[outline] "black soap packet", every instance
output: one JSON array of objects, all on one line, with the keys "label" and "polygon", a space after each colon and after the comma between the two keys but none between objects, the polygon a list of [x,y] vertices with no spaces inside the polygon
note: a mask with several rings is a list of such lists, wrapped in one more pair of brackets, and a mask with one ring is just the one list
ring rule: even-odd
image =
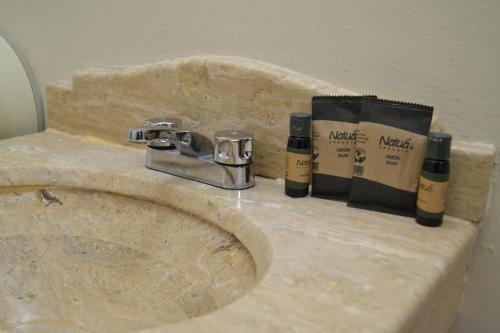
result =
[{"label": "black soap packet", "polygon": [[403,102],[386,100],[361,98],[360,102],[361,107],[353,161],[353,176],[349,194],[348,205],[373,210],[408,216],[415,216],[418,181],[425,155],[427,140],[434,107]]},{"label": "black soap packet", "polygon": [[362,99],[376,99],[375,95],[351,96],[343,96],[313,96],[312,101],[312,138],[313,142],[312,159],[312,172],[311,181],[312,185],[311,196],[327,199],[340,200],[347,200],[350,191],[359,118],[361,113]]}]

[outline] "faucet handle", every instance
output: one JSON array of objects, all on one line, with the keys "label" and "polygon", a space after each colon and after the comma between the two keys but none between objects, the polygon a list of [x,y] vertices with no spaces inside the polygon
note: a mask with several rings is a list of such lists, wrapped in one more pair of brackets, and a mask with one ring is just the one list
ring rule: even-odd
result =
[{"label": "faucet handle", "polygon": [[[182,127],[182,121],[177,118],[161,117],[163,118],[154,118],[146,120],[144,122],[145,127],[141,128],[133,128],[129,129],[128,134],[128,138],[129,142],[134,143],[147,143],[152,141],[161,137],[162,132],[167,131],[176,131]],[[154,146],[155,144],[159,147],[167,148],[173,146],[165,140],[161,140],[150,145]]]},{"label": "faucet handle", "polygon": [[160,118],[156,118],[148,119],[144,121],[144,125],[147,127],[161,127],[174,130],[183,128],[182,127],[182,120],[178,118],[168,117],[158,117]]},{"label": "faucet handle", "polygon": [[221,164],[230,165],[245,165],[251,163],[253,147],[253,134],[244,131],[234,130],[230,130],[226,131],[218,131],[215,135],[214,161]]}]

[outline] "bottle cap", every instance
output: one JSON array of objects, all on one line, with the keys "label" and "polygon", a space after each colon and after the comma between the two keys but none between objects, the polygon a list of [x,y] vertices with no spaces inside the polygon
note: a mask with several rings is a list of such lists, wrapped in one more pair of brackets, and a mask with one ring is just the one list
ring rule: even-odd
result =
[{"label": "bottle cap", "polygon": [[292,113],[290,117],[290,136],[299,137],[310,137],[311,125],[311,115],[304,113]]},{"label": "bottle cap", "polygon": [[446,160],[449,158],[452,138],[450,134],[446,133],[434,132],[430,132],[428,136],[427,154],[427,158],[439,160]]}]

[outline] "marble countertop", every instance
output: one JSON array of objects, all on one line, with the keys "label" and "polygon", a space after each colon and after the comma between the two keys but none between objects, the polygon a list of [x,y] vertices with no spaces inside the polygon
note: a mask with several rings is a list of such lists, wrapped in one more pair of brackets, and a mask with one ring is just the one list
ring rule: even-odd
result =
[{"label": "marble countertop", "polygon": [[257,177],[257,184],[252,190],[228,191],[146,169],[143,165],[144,151],[108,143],[92,137],[78,137],[50,130],[45,132],[0,141],[0,186],[45,185],[82,188],[118,193],[174,206],[207,219],[234,234],[247,248],[255,261],[258,283],[244,296],[219,310],[199,317],[165,326],[144,330],[148,332],[445,332],[451,324],[460,304],[470,252],[477,233],[477,227],[467,221],[446,217],[443,226],[435,229],[419,226],[410,218],[350,208],[343,203],[312,198],[291,199],[283,194],[284,181]]}]

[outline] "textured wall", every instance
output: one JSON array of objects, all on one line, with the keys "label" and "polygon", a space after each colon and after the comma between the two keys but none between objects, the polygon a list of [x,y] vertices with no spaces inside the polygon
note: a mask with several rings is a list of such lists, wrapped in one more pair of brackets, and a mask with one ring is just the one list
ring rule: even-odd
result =
[{"label": "textured wall", "polygon": [[[354,91],[376,92],[388,98],[402,98],[435,105],[437,114],[456,137],[490,142],[500,146],[500,113],[497,108],[500,82],[500,30],[497,23],[500,17],[500,2],[455,0],[431,1],[388,0],[383,2],[339,1],[299,1],[292,0],[258,1],[138,1],[126,0],[111,3],[93,0],[78,3],[59,0],[35,1],[0,1],[0,28],[6,30],[32,63],[39,82],[68,78],[75,68],[145,63],[172,57],[200,54],[238,55],[284,66]],[[453,332],[493,332],[500,323],[497,313],[500,306],[500,222],[500,205],[492,205],[474,254],[469,286],[462,311]],[[497,186],[493,192],[492,202],[499,202],[500,190]]]}]

